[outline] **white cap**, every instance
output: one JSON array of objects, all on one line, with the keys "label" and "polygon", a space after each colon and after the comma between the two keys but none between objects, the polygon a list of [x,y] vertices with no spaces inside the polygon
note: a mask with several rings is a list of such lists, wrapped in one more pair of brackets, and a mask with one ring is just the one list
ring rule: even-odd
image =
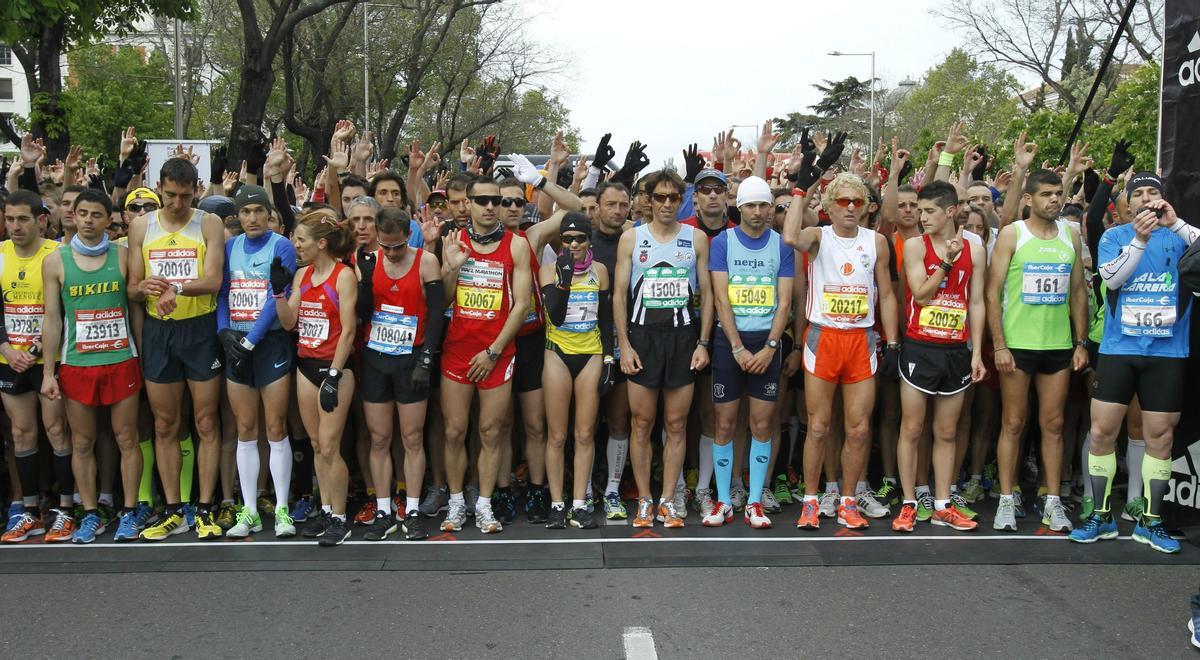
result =
[{"label": "white cap", "polygon": [[769,184],[761,178],[756,176],[752,176],[745,179],[739,184],[736,202],[738,207],[751,203],[757,203],[761,202],[772,203],[774,200]]}]

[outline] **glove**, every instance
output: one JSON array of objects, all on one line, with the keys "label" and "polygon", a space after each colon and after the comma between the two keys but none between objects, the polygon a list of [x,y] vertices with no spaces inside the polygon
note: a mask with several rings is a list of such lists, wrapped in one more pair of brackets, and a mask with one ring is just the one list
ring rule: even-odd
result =
[{"label": "glove", "polygon": [[210,177],[210,183],[221,185],[223,182],[223,175],[226,169],[227,155],[227,149],[223,144],[214,149],[211,156]]},{"label": "glove", "polygon": [[561,289],[569,289],[573,280],[574,272],[574,261],[570,250],[564,249],[556,261],[557,286]]},{"label": "glove", "polygon": [[146,164],[147,160],[147,144],[145,140],[139,140],[127,159],[125,163],[131,172],[130,178],[140,172]]},{"label": "glove", "polygon": [[983,181],[985,172],[989,164],[989,158],[986,147],[982,146],[978,148],[977,152],[981,159],[980,163],[976,166],[972,172],[971,177],[972,181]]},{"label": "glove", "polygon": [[281,295],[286,291],[287,287],[292,281],[293,273],[283,265],[280,257],[276,256],[271,264],[270,271],[270,275],[272,291],[274,295]]},{"label": "glove", "polygon": [[879,366],[879,371],[880,375],[891,380],[897,380],[899,377],[899,347],[890,344],[885,346]]},{"label": "glove", "polygon": [[434,354],[432,349],[428,347],[424,347],[417,355],[416,362],[412,374],[412,383],[415,388],[423,388],[428,387],[430,380],[430,376],[434,358]]},{"label": "glove", "polygon": [[614,370],[615,366],[611,356],[605,356],[605,361],[602,365],[602,370],[600,379],[598,385],[599,395],[602,397],[608,394],[614,386]]},{"label": "glove", "polygon": [[1083,181],[1084,179],[1083,187],[1086,200],[1090,203],[1099,188],[1100,183],[1100,179],[1094,169],[1089,169],[1084,172]]},{"label": "glove", "polygon": [[250,149],[246,157],[247,165],[247,172],[256,176],[261,182],[265,162],[267,158],[268,148],[266,142],[259,142]]},{"label": "glove", "polygon": [[323,380],[319,392],[319,398],[321,409],[327,413],[333,412],[336,408],[338,404],[338,384],[340,380],[340,373],[336,376],[329,375],[327,370],[326,376]]},{"label": "glove", "polygon": [[898,183],[903,183],[907,176],[911,173],[913,169],[913,165],[911,159],[904,163],[898,175]]},{"label": "glove", "polygon": [[690,184],[695,182],[695,178],[704,167],[705,162],[703,158],[699,156],[697,144],[693,143],[686,149],[682,151],[685,165],[686,175],[684,181]]},{"label": "glove", "polygon": [[113,189],[120,188],[127,188],[135,174],[135,172],[131,164],[132,156],[112,172],[111,183]]},{"label": "glove", "polygon": [[816,152],[814,150],[804,152],[799,169],[796,174],[796,188],[807,191],[817,182],[820,177],[820,173],[814,166],[814,162],[816,158]]},{"label": "glove", "polygon": [[614,158],[615,152],[609,143],[611,137],[611,133],[605,133],[602,137],[597,147],[590,166],[603,170],[605,166]]},{"label": "glove", "polygon": [[847,133],[843,131],[836,134],[833,138],[821,153],[816,162],[816,167],[823,173],[833,165],[838,162],[844,150]]},{"label": "glove", "polygon": [[524,155],[518,154],[510,154],[509,158],[513,163],[513,173],[516,178],[523,183],[537,187],[546,179],[529,160]]},{"label": "glove", "polygon": [[1108,173],[1109,179],[1115,179],[1134,165],[1136,158],[1128,150],[1132,143],[1131,141],[1123,140],[1119,140],[1115,145]]},{"label": "glove", "polygon": [[556,183],[561,187],[565,189],[570,188],[573,182],[573,168],[565,167],[560,169],[558,173]]},{"label": "glove", "polygon": [[229,328],[226,328],[218,332],[218,337],[227,357],[229,366],[235,376],[240,380],[246,380],[250,370],[250,351],[242,342],[245,335]]},{"label": "glove", "polygon": [[612,179],[632,182],[636,178],[637,174],[648,166],[650,162],[648,157],[645,154],[645,149],[647,145],[643,145],[640,141],[636,141],[631,144],[622,167]]}]

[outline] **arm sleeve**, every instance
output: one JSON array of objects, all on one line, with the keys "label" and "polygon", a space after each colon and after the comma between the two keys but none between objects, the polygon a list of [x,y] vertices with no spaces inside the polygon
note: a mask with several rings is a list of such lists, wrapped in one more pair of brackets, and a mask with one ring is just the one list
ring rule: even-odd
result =
[{"label": "arm sleeve", "polygon": [[[232,248],[232,244],[235,239],[229,239],[225,245],[225,257],[223,267],[223,276],[222,283],[217,298],[217,328],[218,332],[229,327],[229,311],[228,300],[230,288],[230,274],[229,265]],[[273,310],[273,300],[270,300],[271,306]]]},{"label": "arm sleeve", "polygon": [[611,291],[602,291],[600,295],[598,318],[599,328],[601,335],[601,341],[604,355],[609,356],[613,355],[613,343],[615,338],[615,334],[613,326],[612,297]]},{"label": "arm sleeve", "polygon": [[[370,323],[374,311],[373,288],[373,277],[375,262],[373,255],[369,255],[360,249],[357,254],[356,262],[361,276],[358,286],[358,293],[356,307],[356,313],[361,327]],[[413,266],[419,268],[419,261]]]},{"label": "arm sleeve", "polygon": [[1129,245],[1121,245],[1119,240],[1114,236],[1114,232],[1106,232],[1099,243],[1098,264],[1097,271],[1104,283],[1110,291],[1120,288],[1134,272],[1147,247],[1135,238]]},{"label": "arm sleeve", "polygon": [[[268,294],[264,301],[264,305],[254,325],[247,336],[247,340],[255,344],[259,343],[275,323],[277,319],[275,300]],[[283,265],[293,273],[296,269],[296,259],[294,249],[288,240],[276,240],[273,258],[279,257]]]},{"label": "arm sleeve", "polygon": [[295,224],[295,216],[289,202],[285,184],[282,182],[271,182],[271,189],[272,203],[280,215],[281,222],[284,237],[290,236]]},{"label": "arm sleeve", "polygon": [[587,176],[581,185],[581,189],[593,188],[597,186],[600,180],[600,178],[603,172],[600,168],[589,166]]},{"label": "arm sleeve", "polygon": [[890,278],[892,282],[897,282],[899,279],[895,246],[892,240],[884,240],[888,247],[889,269]]},{"label": "arm sleeve", "polygon": [[19,188],[31,191],[40,194],[36,169],[31,167],[25,167],[22,171],[18,179]]},{"label": "arm sleeve", "polygon": [[569,295],[569,290],[560,289],[556,284],[547,284],[542,288],[543,304],[547,318],[554,326],[561,326],[565,321]]},{"label": "arm sleeve", "polygon": [[442,280],[434,280],[424,283],[424,292],[427,310],[426,317],[427,326],[425,336],[425,346],[430,347],[435,353],[440,349],[442,342],[442,334],[445,323],[445,289]]},{"label": "arm sleeve", "polygon": [[683,195],[683,199],[677,214],[677,220],[683,220],[695,214],[694,207],[694,184],[687,182]]}]

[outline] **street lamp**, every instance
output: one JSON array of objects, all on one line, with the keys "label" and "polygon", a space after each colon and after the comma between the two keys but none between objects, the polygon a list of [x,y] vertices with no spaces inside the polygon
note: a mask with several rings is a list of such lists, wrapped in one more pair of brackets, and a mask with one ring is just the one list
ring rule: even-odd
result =
[{"label": "street lamp", "polygon": [[835,57],[846,56],[862,56],[871,58],[870,99],[870,136],[868,162],[872,162],[874,156],[873,151],[875,144],[874,135],[875,123],[875,91],[874,87],[876,54],[874,51],[865,53],[845,53],[838,51],[833,51],[827,54]]}]

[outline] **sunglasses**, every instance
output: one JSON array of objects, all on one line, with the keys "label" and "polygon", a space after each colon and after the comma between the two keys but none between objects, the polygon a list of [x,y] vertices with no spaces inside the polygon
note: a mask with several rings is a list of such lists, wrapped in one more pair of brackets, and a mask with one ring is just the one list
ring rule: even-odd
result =
[{"label": "sunglasses", "polygon": [[847,208],[852,204],[856,207],[861,207],[865,204],[865,200],[858,198],[843,198],[839,197],[834,200],[836,205],[842,208]]},{"label": "sunglasses", "polygon": [[779,204],[775,206],[775,212],[786,212],[789,208],[790,204]]},{"label": "sunglasses", "polygon": [[476,204],[483,207],[489,206],[496,207],[500,206],[504,198],[499,195],[477,195],[470,198]]},{"label": "sunglasses", "polygon": [[503,197],[499,204],[505,208],[516,206],[518,208],[523,208],[528,203],[523,197]]},{"label": "sunglasses", "polygon": [[702,185],[695,188],[701,195],[710,195],[712,194],[723,195],[727,192],[727,188],[725,186],[715,185]]},{"label": "sunglasses", "polygon": [[590,241],[590,237],[585,234],[562,234],[560,237],[564,245],[565,244],[584,244]]},{"label": "sunglasses", "polygon": [[386,244],[381,242],[377,244],[384,251],[389,251],[398,250],[407,247],[407,243],[405,242],[394,244]]},{"label": "sunglasses", "polygon": [[131,204],[126,206],[126,209],[134,213],[140,213],[144,211],[149,212],[158,210],[158,206],[152,203],[146,204]]},{"label": "sunglasses", "polygon": [[679,193],[654,193],[652,196],[652,200],[660,204],[671,204],[679,202],[682,198]]}]

